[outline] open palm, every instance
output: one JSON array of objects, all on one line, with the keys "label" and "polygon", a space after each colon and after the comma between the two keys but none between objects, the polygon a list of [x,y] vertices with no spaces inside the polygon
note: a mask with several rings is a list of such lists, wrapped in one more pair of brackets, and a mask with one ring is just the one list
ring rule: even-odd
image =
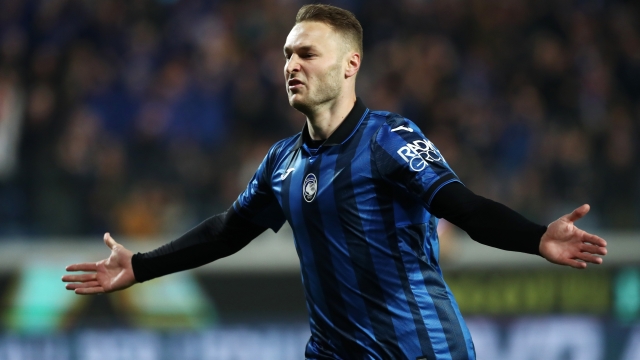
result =
[{"label": "open palm", "polygon": [[133,253],[117,243],[108,232],[104,236],[104,243],[111,249],[111,253],[109,257],[100,261],[92,263],[83,263],[73,264],[66,267],[66,271],[84,271],[89,273],[77,275],[66,275],[62,277],[62,281],[71,283],[66,285],[66,289],[70,290],[74,290],[76,294],[94,294],[107,293],[127,288],[136,283],[131,263]]},{"label": "open palm", "polygon": [[603,259],[595,255],[606,255],[607,251],[606,246],[607,244],[605,240],[595,235],[587,233],[574,225],[574,222],[586,215],[590,209],[589,205],[585,204],[575,210],[570,214],[565,215],[550,224],[541,239],[539,250],[542,256],[552,263],[569,266],[580,269],[586,268],[588,263],[601,264]]}]

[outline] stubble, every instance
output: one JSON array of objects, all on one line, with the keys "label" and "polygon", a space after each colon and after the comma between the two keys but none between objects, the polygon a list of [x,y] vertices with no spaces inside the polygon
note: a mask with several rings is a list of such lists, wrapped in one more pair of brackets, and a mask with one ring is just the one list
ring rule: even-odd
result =
[{"label": "stubble", "polygon": [[301,101],[295,101],[290,100],[290,105],[299,111],[305,114],[314,113],[325,104],[329,103],[338,97],[342,91],[342,68],[341,64],[338,60],[336,63],[330,66],[322,76],[315,79],[313,86],[309,89],[306,97]]}]

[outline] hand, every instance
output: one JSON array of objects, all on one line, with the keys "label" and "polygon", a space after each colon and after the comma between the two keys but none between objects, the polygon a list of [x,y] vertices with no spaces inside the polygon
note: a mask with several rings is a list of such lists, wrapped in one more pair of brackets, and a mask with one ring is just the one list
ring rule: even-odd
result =
[{"label": "hand", "polygon": [[75,290],[75,293],[85,295],[107,293],[128,288],[136,283],[132,267],[131,261],[133,253],[117,243],[111,237],[109,233],[105,233],[104,238],[104,242],[111,250],[111,255],[106,259],[93,263],[82,263],[70,265],[66,267],[66,271],[85,271],[90,273],[78,275],[66,275],[62,277],[62,281],[73,283],[65,285],[67,290]]},{"label": "hand", "polygon": [[576,227],[573,223],[588,213],[590,209],[589,205],[585,204],[575,210],[570,214],[563,216],[549,225],[546,232],[542,236],[539,248],[541,255],[551,262],[557,264],[570,266],[579,269],[583,269],[587,267],[587,263],[602,264],[602,258],[594,255],[606,255],[607,251],[606,246],[607,244],[605,240],[599,237],[588,233]]}]

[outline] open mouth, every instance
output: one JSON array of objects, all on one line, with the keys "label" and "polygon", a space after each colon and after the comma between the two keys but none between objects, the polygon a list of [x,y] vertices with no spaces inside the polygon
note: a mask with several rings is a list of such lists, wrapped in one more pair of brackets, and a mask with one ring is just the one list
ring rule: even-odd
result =
[{"label": "open mouth", "polygon": [[302,81],[301,81],[297,79],[291,79],[287,82],[289,89],[297,88],[303,85]]}]

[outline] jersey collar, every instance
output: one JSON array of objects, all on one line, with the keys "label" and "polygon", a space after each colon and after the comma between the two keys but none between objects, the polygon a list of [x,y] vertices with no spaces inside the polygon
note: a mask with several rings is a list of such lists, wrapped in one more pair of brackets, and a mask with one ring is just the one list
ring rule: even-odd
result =
[{"label": "jersey collar", "polygon": [[[355,104],[351,111],[338,127],[322,145],[323,146],[331,146],[340,145],[350,138],[357,128],[364,116],[368,111],[368,109],[359,97],[357,96]],[[302,132],[294,148],[296,150],[306,143],[309,143],[310,137],[307,123],[305,122]]]}]

